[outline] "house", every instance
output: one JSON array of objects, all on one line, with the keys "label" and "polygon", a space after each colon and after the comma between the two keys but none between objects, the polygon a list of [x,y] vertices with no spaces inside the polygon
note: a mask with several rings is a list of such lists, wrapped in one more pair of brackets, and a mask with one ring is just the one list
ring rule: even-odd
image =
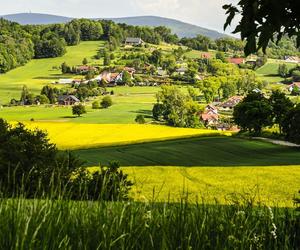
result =
[{"label": "house", "polygon": [[187,72],[187,68],[183,67],[181,67],[177,69],[176,68],[176,72],[181,75],[183,75]]},{"label": "house", "polygon": [[134,38],[128,37],[127,39],[126,37],[125,44],[125,45],[130,46],[139,46],[143,44],[144,43],[142,39],[140,38]]},{"label": "house", "polygon": [[300,63],[300,58],[296,56],[285,56],[284,58],[285,62],[290,63]]},{"label": "house", "polygon": [[208,52],[205,52],[201,53],[201,58],[204,59],[211,59],[212,58],[212,54]]},{"label": "house", "polygon": [[300,82],[295,82],[291,84],[288,86],[288,88],[289,92],[293,92],[293,90],[298,89],[296,88],[300,89]]},{"label": "house", "polygon": [[218,114],[214,114],[203,112],[200,116],[201,121],[203,121],[206,127],[207,126],[217,125],[219,120],[219,116]]},{"label": "house", "polygon": [[76,68],[76,72],[82,74],[88,73],[90,71],[96,71],[96,68],[92,66],[84,65],[80,66],[77,66]]},{"label": "house", "polygon": [[234,64],[238,65],[243,64],[245,63],[245,59],[243,58],[228,58],[228,62]]},{"label": "house", "polygon": [[160,67],[158,67],[157,71],[157,75],[162,77],[166,77],[167,75],[167,71]]},{"label": "house", "polygon": [[132,75],[135,74],[136,71],[135,68],[129,67],[124,67],[123,71],[127,71],[128,73]]},{"label": "house", "polygon": [[257,60],[258,59],[253,58],[250,58],[246,59],[245,63],[252,66],[256,66]]},{"label": "house", "polygon": [[59,79],[58,82],[54,82],[57,84],[72,84],[73,83],[73,79]]},{"label": "house", "polygon": [[205,109],[205,113],[214,114],[218,114],[218,110],[217,107],[216,107],[213,105],[210,104],[206,106]]},{"label": "house", "polygon": [[73,105],[78,103],[81,101],[78,98],[73,95],[62,95],[58,97],[58,104],[61,105]]},{"label": "house", "polygon": [[256,88],[251,91],[255,93],[261,94],[262,92],[260,89]]},{"label": "house", "polygon": [[219,103],[219,107],[223,108],[224,109],[233,109],[237,104],[241,102],[244,98],[243,96],[233,96],[231,97],[226,101],[220,104]]}]

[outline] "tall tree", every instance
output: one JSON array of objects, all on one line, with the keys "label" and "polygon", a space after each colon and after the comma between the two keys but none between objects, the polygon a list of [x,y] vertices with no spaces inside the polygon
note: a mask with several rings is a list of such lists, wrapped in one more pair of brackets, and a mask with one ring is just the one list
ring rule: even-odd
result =
[{"label": "tall tree", "polygon": [[290,99],[283,93],[278,90],[277,90],[273,92],[269,100],[272,106],[272,111],[274,119],[274,121],[279,127],[280,133],[282,132],[282,128],[284,120],[285,119],[288,112],[292,109],[294,105]]},{"label": "tall tree", "polygon": [[261,48],[265,51],[270,41],[274,41],[274,39],[280,40],[285,35],[297,37],[297,44],[300,48],[300,1],[298,0],[254,0],[241,0],[235,5],[230,4],[222,6],[227,12],[228,17],[223,29],[225,29],[229,26],[236,15],[241,15],[242,17],[239,23],[233,33],[240,33],[243,40],[246,39],[247,43],[245,47],[245,53],[248,55],[255,52]]},{"label": "tall tree", "polygon": [[247,130],[251,133],[252,131],[256,135],[260,135],[262,130],[264,127],[272,125],[272,107],[269,102],[269,100],[265,98],[262,94],[254,93],[249,93],[245,99],[234,108],[233,117],[236,124],[242,128],[242,130]]}]

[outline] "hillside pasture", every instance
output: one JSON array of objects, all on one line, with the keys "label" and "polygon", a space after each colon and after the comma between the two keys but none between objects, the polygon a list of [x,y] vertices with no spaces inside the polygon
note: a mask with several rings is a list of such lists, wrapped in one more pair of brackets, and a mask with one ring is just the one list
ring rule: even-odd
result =
[{"label": "hillside pasture", "polygon": [[260,141],[243,139],[232,137],[200,137],[196,138],[190,138],[158,142],[154,142],[132,145],[126,145],[114,147],[109,147],[80,150],[75,151],[82,159],[86,160],[86,166],[92,166],[97,165],[101,163],[106,164],[110,161],[115,160],[119,161],[122,166],[253,166],[300,165],[300,149],[286,147]]},{"label": "hillside pasture", "polygon": [[256,71],[257,75],[263,80],[265,80],[271,83],[275,83],[284,81],[285,79],[278,75],[278,68],[280,64],[286,64],[289,70],[290,69],[291,69],[297,65],[293,63],[285,63],[284,61],[276,60],[269,60],[267,63],[258,69]]},{"label": "hillside pasture", "polygon": [[113,105],[108,109],[100,109],[96,110],[92,109],[92,102],[95,100],[101,101],[102,97],[92,98],[89,102],[85,102],[87,113],[80,118],[72,116],[72,108],[67,106],[46,105],[34,106],[26,106],[6,107],[0,108],[0,117],[10,121],[14,121],[27,122],[33,119],[36,121],[52,121],[65,122],[84,123],[107,124],[128,124],[135,123],[134,119],[139,114],[145,115],[146,121],[150,121],[152,117],[152,109],[156,99],[155,94],[159,91],[160,87],[117,87],[113,88],[108,88],[107,91],[113,91],[115,95],[112,95]]},{"label": "hillside pasture", "polygon": [[22,86],[27,85],[30,91],[36,94],[40,93],[42,86],[50,83],[62,78],[72,78],[75,76],[69,75],[63,75],[58,67],[64,62],[71,66],[81,65],[83,58],[87,58],[90,64],[98,63],[102,64],[102,60],[95,60],[94,57],[99,49],[104,46],[104,42],[100,41],[90,41],[88,42],[81,42],[80,45],[67,47],[67,53],[62,57],[42,59],[34,59],[25,65],[12,70],[5,74],[0,74],[0,104],[6,103],[13,98],[19,99],[21,94]]}]

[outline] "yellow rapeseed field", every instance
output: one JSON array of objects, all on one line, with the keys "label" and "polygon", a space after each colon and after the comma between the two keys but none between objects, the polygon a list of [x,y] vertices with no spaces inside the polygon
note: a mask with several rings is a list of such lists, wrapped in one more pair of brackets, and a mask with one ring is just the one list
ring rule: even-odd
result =
[{"label": "yellow rapeseed field", "polygon": [[[204,199],[205,203],[214,203],[216,198],[222,204],[230,204],[234,198],[234,194],[240,197],[239,201],[254,199],[256,204],[260,202],[267,205],[275,205],[293,207],[293,197],[299,191],[300,166],[271,166],[269,167],[130,167],[122,168],[124,172],[128,174],[130,179],[135,183],[131,192],[131,196],[138,201],[165,201],[169,199],[176,202],[188,194],[188,200],[191,202]],[[98,168],[90,168],[94,170]]]},{"label": "yellow rapeseed field", "polygon": [[57,145],[59,149],[74,149],[91,148],[99,146],[104,146],[128,144],[133,143],[154,141],[188,137],[206,135],[217,135],[221,134],[228,135],[232,134],[227,132],[222,132],[204,129],[198,129],[176,128],[159,125],[152,125],[148,124],[144,125],[134,124],[84,124],[74,123],[52,122],[29,122],[24,124],[30,128],[38,128],[48,132],[50,140]]}]

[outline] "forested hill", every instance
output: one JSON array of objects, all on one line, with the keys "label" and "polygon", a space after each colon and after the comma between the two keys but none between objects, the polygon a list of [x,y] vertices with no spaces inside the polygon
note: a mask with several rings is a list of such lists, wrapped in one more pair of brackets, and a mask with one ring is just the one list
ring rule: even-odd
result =
[{"label": "forested hill", "polygon": [[[119,23],[124,23],[129,25],[142,26],[165,26],[171,29],[173,33],[177,34],[180,37],[194,37],[200,34],[208,37],[214,39],[227,36],[223,34],[213,30],[207,29],[202,27],[172,19],[154,16],[139,16],[137,17],[111,18],[107,19]],[[11,21],[17,22],[21,24],[45,24],[64,23],[68,22],[72,20],[72,18],[68,17],[52,15],[45,14],[31,13],[19,13],[21,14],[16,14],[1,16],[4,18]],[[102,19],[101,17],[94,19]]]},{"label": "forested hill", "polygon": [[177,34],[180,37],[194,37],[198,35],[198,34],[206,36],[212,39],[215,39],[220,38],[226,36],[226,35],[213,30],[208,29],[195,25],[187,23],[173,19],[166,18],[154,16],[141,16],[137,17],[114,18],[111,19],[111,20],[118,23],[125,23],[129,25],[142,26],[165,26],[171,29],[173,33]]},{"label": "forested hill", "polygon": [[1,16],[0,17],[4,18],[4,19],[24,25],[30,24],[35,25],[46,24],[65,23],[66,23],[72,20],[73,18],[66,17],[62,16],[34,13],[20,13],[18,14],[13,14]]}]

